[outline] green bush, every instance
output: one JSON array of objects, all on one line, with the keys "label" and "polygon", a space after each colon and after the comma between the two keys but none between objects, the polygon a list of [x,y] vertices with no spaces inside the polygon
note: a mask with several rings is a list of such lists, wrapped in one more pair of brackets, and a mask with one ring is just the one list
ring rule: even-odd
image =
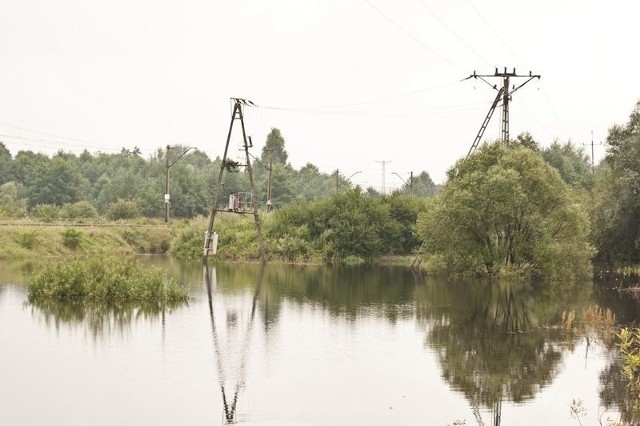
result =
[{"label": "green bush", "polygon": [[147,227],[148,228],[132,228],[124,229],[122,233],[123,239],[139,253],[144,254],[165,254],[169,251],[170,245],[170,236],[168,231],[165,227],[160,229]]},{"label": "green bush", "polygon": [[23,185],[15,182],[6,182],[0,186],[0,218],[17,218],[26,216],[27,210],[27,199],[23,197],[25,191]]},{"label": "green bush", "polygon": [[16,237],[16,241],[22,248],[29,249],[33,249],[40,241],[40,233],[36,230],[26,230],[19,233]]},{"label": "green bush", "polygon": [[[391,215],[390,203],[383,197],[373,198],[366,196],[359,188],[340,192],[329,198],[311,203],[301,202],[282,208],[275,213],[274,222],[270,229],[271,238],[275,238],[282,242],[281,250],[285,256],[291,256],[291,250],[312,250],[320,254],[328,262],[336,261],[341,262],[349,257],[360,258],[368,261],[382,254],[393,253],[394,248],[390,241],[398,240],[401,236],[402,226],[409,226],[408,221],[400,222]],[[399,218],[406,213],[396,214]],[[300,239],[307,243],[302,245]]]},{"label": "green bush", "polygon": [[60,212],[61,217],[69,219],[90,219],[98,217],[98,214],[95,208],[87,201],[81,201],[71,204],[65,204],[62,208]]},{"label": "green bush", "polygon": [[81,241],[82,235],[82,231],[72,228],[67,228],[60,233],[62,237],[64,246],[71,249],[75,249],[79,247]]},{"label": "green bush", "polygon": [[60,209],[58,206],[50,204],[39,204],[34,207],[32,211],[33,215],[40,219],[44,222],[49,223],[54,221],[60,218]]},{"label": "green bush", "polygon": [[181,257],[194,258],[201,257],[203,252],[205,232],[207,228],[207,222],[201,217],[188,222],[184,221],[178,225],[177,235],[173,242],[171,249],[171,253],[176,256]]},{"label": "green bush", "polygon": [[150,303],[163,304],[178,304],[187,302],[188,294],[186,289],[178,284],[175,280],[164,277],[160,270],[156,268],[142,267],[133,261],[119,258],[107,258],[100,256],[95,258],[66,260],[47,264],[38,272],[29,278],[27,284],[30,302],[52,300],[65,301],[75,303],[92,302],[115,304],[132,302],[142,304]]},{"label": "green bush", "polygon": [[306,225],[302,225],[292,229],[281,236],[275,238],[271,244],[271,241],[268,245],[273,253],[289,261],[293,261],[302,259],[305,260],[312,254],[312,249],[311,245],[307,240],[308,230]]},{"label": "green bush", "polygon": [[[217,214],[215,222],[214,231],[219,234],[217,259],[256,259],[259,255],[257,232],[253,218],[231,214]],[[201,257],[203,253],[204,239],[208,224],[206,218],[201,217],[188,222],[181,223],[178,228],[176,237],[173,242],[170,252],[176,256],[196,258]]]},{"label": "green bush", "polygon": [[125,200],[119,199],[108,207],[106,214],[108,219],[115,221],[116,220],[132,219],[136,218],[140,216],[139,210],[136,202],[131,200]]}]

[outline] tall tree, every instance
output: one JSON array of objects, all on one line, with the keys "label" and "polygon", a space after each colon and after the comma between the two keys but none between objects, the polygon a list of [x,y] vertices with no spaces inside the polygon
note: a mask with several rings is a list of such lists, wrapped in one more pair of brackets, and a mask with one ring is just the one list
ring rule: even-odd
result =
[{"label": "tall tree", "polygon": [[[336,192],[336,182],[335,175],[329,175],[320,171],[317,166],[308,163],[295,174],[296,186],[296,198],[301,198],[309,201],[330,196]],[[344,189],[349,188],[349,183],[344,179],[340,179],[339,184],[339,189]]]},{"label": "tall tree", "polygon": [[288,155],[285,149],[285,141],[279,129],[273,127],[271,131],[267,136],[267,139],[265,145],[262,150],[261,157],[262,164],[268,165],[270,160],[270,155],[272,155],[273,163],[276,164],[287,165]]},{"label": "tall tree", "polygon": [[589,273],[592,249],[588,242],[589,226],[586,211],[575,201],[571,188],[563,182],[556,170],[546,164],[539,153],[523,147],[508,148],[499,142],[483,147],[471,156],[458,161],[453,169],[449,170],[449,180],[439,196],[430,203],[418,222],[419,232],[428,251],[443,257],[448,266],[467,271],[494,273],[506,270],[524,271],[546,276],[570,277],[575,274],[583,276]]},{"label": "tall tree", "polygon": [[598,259],[610,262],[637,263],[640,259],[640,229],[638,225],[640,221],[640,102],[638,102],[631,114],[628,122],[624,125],[615,125],[610,129],[607,139],[608,146],[605,161],[605,166],[600,174],[595,190],[596,198],[594,213],[594,237],[598,251]]},{"label": "tall tree", "polygon": [[52,204],[60,206],[80,200],[81,198],[84,181],[77,166],[74,161],[65,159],[61,156],[54,156],[45,166],[38,169],[28,189],[30,207],[40,204]]},{"label": "tall tree", "polygon": [[32,182],[39,170],[47,165],[50,160],[46,155],[39,153],[35,153],[31,151],[19,151],[14,158],[12,165],[12,176],[15,181],[23,184],[27,189],[31,187]]},{"label": "tall tree", "polygon": [[413,195],[420,197],[429,197],[434,195],[438,192],[438,188],[432,180],[428,172],[424,171],[413,177],[413,182],[408,181],[402,186],[402,190],[404,193],[408,193],[412,191]]},{"label": "tall tree", "polygon": [[5,143],[0,142],[0,185],[9,181],[12,180],[12,157],[9,151],[4,144]]},{"label": "tall tree", "polygon": [[14,182],[6,182],[0,186],[0,217],[20,217],[25,215],[27,211],[27,201],[25,191],[22,185]]},{"label": "tall tree", "polygon": [[587,187],[591,187],[593,182],[589,158],[581,147],[579,148],[574,145],[569,141],[564,144],[554,141],[549,147],[544,149],[542,153],[544,160],[558,170],[564,181],[572,185],[577,184]]}]

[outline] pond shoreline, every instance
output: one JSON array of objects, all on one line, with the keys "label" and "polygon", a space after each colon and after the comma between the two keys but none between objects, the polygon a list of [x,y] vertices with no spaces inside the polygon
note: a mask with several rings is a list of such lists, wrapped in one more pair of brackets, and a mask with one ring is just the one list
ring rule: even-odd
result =
[{"label": "pond shoreline", "polygon": [[[200,259],[198,256],[184,256],[179,248],[181,228],[185,225],[185,221],[177,221],[166,224],[159,221],[146,221],[142,223],[67,222],[49,223],[25,221],[0,221],[0,226],[4,231],[0,237],[0,259],[18,259],[31,260],[41,258],[51,258],[99,255],[166,255],[182,258]],[[302,256],[298,259],[290,259],[267,253],[268,263],[299,265],[320,265],[329,263],[314,255]],[[234,253],[226,253],[221,249],[214,259],[227,262],[259,262],[258,253],[249,253],[250,248],[238,251],[236,246]],[[414,256],[396,256],[384,255],[366,263],[376,265],[410,266]],[[361,258],[338,264],[362,264]]]},{"label": "pond shoreline", "polygon": [[[198,235],[193,235],[193,228],[198,226],[197,220],[175,220],[167,224],[158,219],[142,219],[137,221],[123,222],[82,221],[46,223],[25,220],[9,221],[0,221],[0,259],[32,260],[36,259],[104,255],[165,255],[183,259],[201,260],[201,242]],[[363,264],[385,266],[398,266],[410,268],[416,255],[382,255],[368,261],[355,257],[333,262],[322,259],[320,255],[308,253],[294,258],[289,258],[267,251],[267,263],[287,265],[324,265],[328,264],[349,265],[358,265]],[[217,255],[210,257],[216,261],[239,263],[260,263],[259,255],[252,246],[235,246],[228,249],[220,247]],[[637,267],[629,269],[619,265],[615,267],[594,264],[593,273],[594,277],[616,271],[625,275],[638,275]],[[427,261],[418,266],[422,273],[443,273],[438,267]]]}]

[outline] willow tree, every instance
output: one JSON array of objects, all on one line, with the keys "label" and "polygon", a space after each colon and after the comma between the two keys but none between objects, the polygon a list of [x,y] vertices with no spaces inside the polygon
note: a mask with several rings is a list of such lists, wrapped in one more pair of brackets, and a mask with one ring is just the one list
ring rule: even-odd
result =
[{"label": "willow tree", "polygon": [[590,271],[590,259],[594,252],[588,241],[589,223],[585,210],[556,170],[545,162],[540,153],[521,146],[508,147],[498,143],[484,146],[468,158],[459,160],[448,172],[448,181],[442,191],[428,206],[427,211],[421,214],[418,220],[418,231],[427,252],[443,260],[447,267],[459,270],[493,274],[506,271],[525,272],[549,277],[587,275]]}]

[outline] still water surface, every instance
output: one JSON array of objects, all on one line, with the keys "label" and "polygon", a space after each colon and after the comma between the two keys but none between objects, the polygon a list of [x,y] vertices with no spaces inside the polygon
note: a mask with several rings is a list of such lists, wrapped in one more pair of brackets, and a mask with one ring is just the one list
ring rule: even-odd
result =
[{"label": "still water surface", "polygon": [[612,336],[566,318],[573,311],[577,316],[591,305],[612,309],[621,321],[636,321],[637,306],[587,284],[565,288],[541,288],[505,283],[460,282],[416,275],[404,268],[376,267],[335,268],[268,265],[263,271],[258,265],[218,264],[204,272],[200,263],[161,258],[144,260],[158,265],[191,289],[189,305],[173,310],[77,310],[64,305],[30,306],[23,283],[24,264],[0,262],[0,425],[176,425],[213,425],[231,423],[265,425],[448,425],[460,420],[467,424],[540,425],[578,424],[569,411],[572,399],[581,399],[585,411],[582,424],[598,424],[599,419],[618,419],[625,396]]}]

